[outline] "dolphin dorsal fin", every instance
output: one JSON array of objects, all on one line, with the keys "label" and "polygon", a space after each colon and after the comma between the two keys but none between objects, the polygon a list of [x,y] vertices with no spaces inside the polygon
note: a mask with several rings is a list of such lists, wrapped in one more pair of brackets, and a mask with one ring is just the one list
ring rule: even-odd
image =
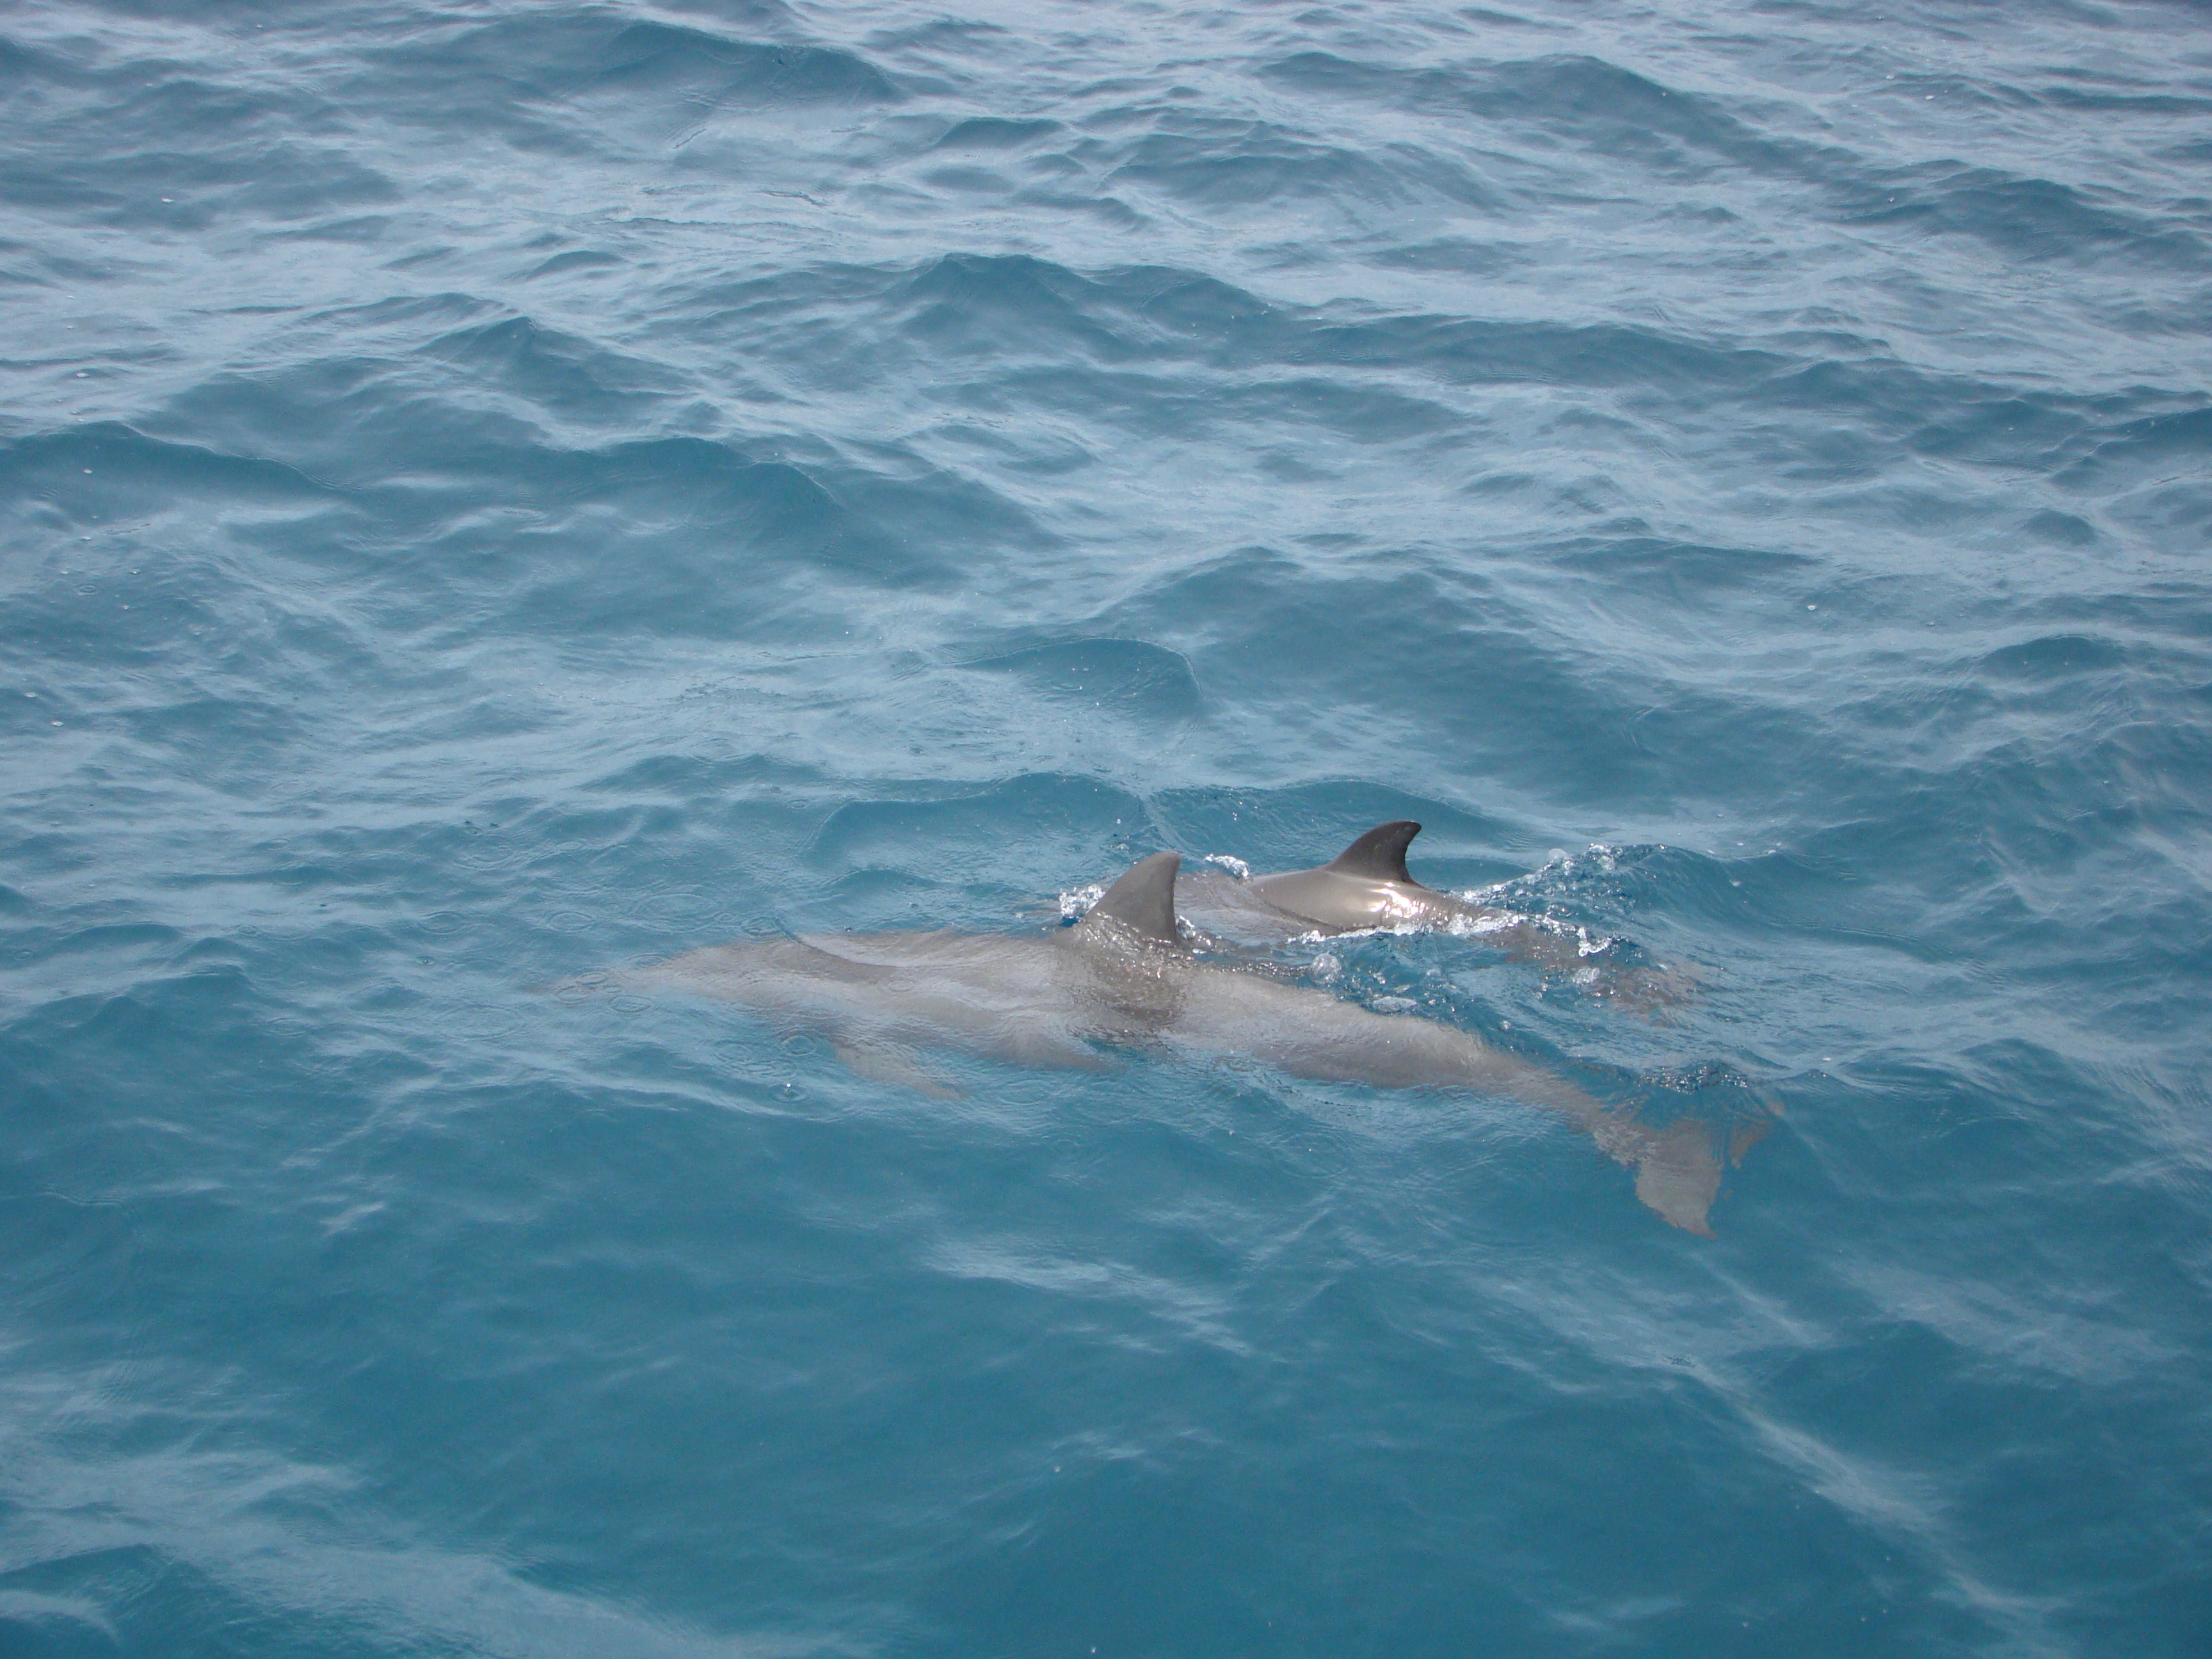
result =
[{"label": "dolphin dorsal fin", "polygon": [[1423,827],[1413,821],[1395,821],[1378,825],[1359,836],[1327,867],[1330,870],[1367,879],[1413,884],[1406,863],[1406,849]]},{"label": "dolphin dorsal fin", "polygon": [[1134,865],[1115,881],[1089,911],[1080,927],[1090,927],[1103,921],[1113,921],[1154,943],[1178,944],[1174,900],[1175,884],[1181,860],[1179,853],[1169,851],[1153,854]]}]

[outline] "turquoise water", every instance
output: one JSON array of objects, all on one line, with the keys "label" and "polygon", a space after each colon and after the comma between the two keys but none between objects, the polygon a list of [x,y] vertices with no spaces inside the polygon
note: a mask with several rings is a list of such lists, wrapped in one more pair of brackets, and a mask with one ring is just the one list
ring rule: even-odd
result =
[{"label": "turquoise water", "polygon": [[[2205,1081],[2212,903],[2212,30],[2190,5],[1061,5],[35,4],[0,11],[0,1123],[1,1653],[11,1656],[2200,1656],[2212,1645],[2212,1093]],[[1158,847],[1291,869],[1389,817],[1421,820],[1413,871],[1700,969],[1701,994],[1655,1019],[1461,937],[1362,937],[1290,949],[1333,994],[1445,1020],[1558,1066],[1660,1079],[1741,1074],[1779,1110],[1696,1237],[1662,1225],[1585,1136],[1510,1100],[1322,1083],[1139,1049],[1094,1075],[939,1054],[954,1098],[873,1080],[743,1011],[599,977],[704,945],[838,929],[1049,930],[1086,888]]]}]

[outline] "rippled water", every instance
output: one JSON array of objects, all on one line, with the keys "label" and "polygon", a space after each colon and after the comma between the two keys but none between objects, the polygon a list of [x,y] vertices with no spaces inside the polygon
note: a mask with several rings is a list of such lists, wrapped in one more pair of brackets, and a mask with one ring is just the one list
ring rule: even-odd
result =
[{"label": "rippled water", "polygon": [[[2212,1139],[2206,1078],[2212,775],[2212,30],[2190,5],[1168,6],[1134,3],[96,5],[42,0],[0,11],[0,1649],[10,1655],[2201,1655],[2212,1642]],[[1397,817],[1424,822],[1413,868],[1704,969],[1703,995],[1656,1023],[1462,937],[1337,940],[1312,982],[1621,1075],[1733,1067],[1781,1109],[1697,1237],[1662,1226],[1584,1137],[1511,1102],[1324,1084],[1140,1052],[1093,1076],[950,1056],[957,1099],[857,1077],[812,1038],[597,975],[707,945],[799,930],[1052,927],[1060,900],[1160,846],[1291,868]]]}]

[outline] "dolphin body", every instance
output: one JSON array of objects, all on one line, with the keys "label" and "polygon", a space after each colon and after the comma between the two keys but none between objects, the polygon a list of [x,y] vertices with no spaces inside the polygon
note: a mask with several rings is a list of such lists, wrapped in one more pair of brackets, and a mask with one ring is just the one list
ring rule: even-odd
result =
[{"label": "dolphin body", "polygon": [[1593,945],[1583,933],[1547,926],[1527,915],[1475,902],[1419,884],[1409,874],[1406,851],[1423,826],[1413,821],[1393,821],[1366,830],[1327,866],[1237,878],[1209,874],[1196,878],[1195,909],[1231,937],[1375,930],[1437,930],[1473,936],[1508,955],[1573,977],[1587,988],[1643,1008],[1678,1000],[1693,991],[1697,976],[1683,969],[1619,962],[1617,946],[1608,941]]},{"label": "dolphin body", "polygon": [[672,988],[741,1005],[781,1026],[823,1036],[849,1066],[863,1074],[945,1096],[955,1091],[915,1056],[916,1048],[945,1045],[1017,1064],[1101,1069],[1107,1049],[1151,1048],[1182,1055],[1246,1054],[1297,1077],[1395,1088],[1460,1088],[1513,1097],[1559,1113],[1589,1133],[1609,1157],[1634,1170],[1637,1196],[1670,1224],[1710,1237],[1707,1213],[1721,1180],[1712,1136],[1704,1123],[1686,1118],[1658,1128],[1604,1104],[1565,1078],[1455,1028],[1418,1017],[1382,1014],[1253,969],[1206,960],[1180,937],[1174,898],[1180,855],[1166,851],[1141,860],[1115,881],[1077,926],[1024,936],[941,932],[802,936],[700,949],[622,975],[629,983]]}]

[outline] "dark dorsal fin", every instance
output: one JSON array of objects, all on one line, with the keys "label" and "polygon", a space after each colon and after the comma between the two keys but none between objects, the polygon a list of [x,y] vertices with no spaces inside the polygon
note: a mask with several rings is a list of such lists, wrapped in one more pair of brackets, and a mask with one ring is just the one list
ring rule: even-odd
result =
[{"label": "dark dorsal fin", "polygon": [[1084,917],[1083,927],[1109,920],[1148,939],[1173,945],[1178,941],[1174,901],[1175,884],[1181,860],[1179,853],[1169,851],[1153,854],[1134,865],[1113,884]]},{"label": "dark dorsal fin", "polygon": [[1421,824],[1410,821],[1395,821],[1379,825],[1361,835],[1327,867],[1334,872],[1369,879],[1412,884],[1406,861],[1406,851],[1412,840],[1421,831]]}]

